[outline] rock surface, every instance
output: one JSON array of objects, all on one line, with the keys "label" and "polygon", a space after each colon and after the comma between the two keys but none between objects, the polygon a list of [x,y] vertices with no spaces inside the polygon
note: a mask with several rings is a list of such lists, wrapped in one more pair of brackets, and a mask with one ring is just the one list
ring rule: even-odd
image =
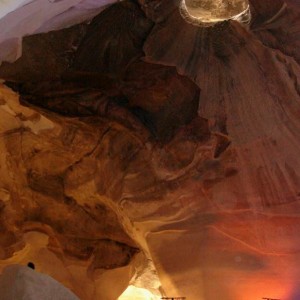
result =
[{"label": "rock surface", "polygon": [[[297,292],[299,274],[296,266],[299,260],[299,240],[296,233],[300,224],[299,219],[299,162],[297,154],[298,129],[299,95],[297,79],[300,74],[299,65],[291,58],[264,46],[249,32],[236,23],[232,23],[208,30],[198,29],[182,23],[178,13],[174,12],[163,25],[159,24],[154,28],[144,47],[147,61],[176,66],[180,72],[195,80],[201,89],[199,115],[208,118],[212,130],[227,135],[232,143],[222,155],[231,157],[232,169],[230,179],[213,181],[208,185],[202,197],[203,187],[195,193],[192,202],[197,226],[193,227],[190,222],[185,221],[188,233],[179,233],[176,240],[171,233],[175,228],[169,226],[170,234],[164,230],[160,237],[165,234],[165,246],[173,249],[178,242],[172,259],[160,246],[154,246],[158,263],[167,274],[174,273],[174,279],[166,283],[182,292],[191,299],[196,299],[195,294],[202,299],[252,299],[266,296],[283,299],[297,299],[292,295]],[[186,47],[178,48],[172,37],[173,32]],[[187,244],[193,256],[190,267],[185,266],[191,255],[184,250]],[[197,260],[199,268],[194,270],[180,273],[179,268],[190,270]],[[201,203],[210,203],[214,208],[203,209]],[[176,266],[173,261],[184,261],[184,265]],[[155,244],[156,232],[149,240]],[[200,220],[208,224],[200,228]],[[160,47],[157,46],[156,40],[160,40]],[[183,227],[178,224],[178,231]],[[182,249],[179,255],[177,249]]]},{"label": "rock surface", "polygon": [[56,30],[71,26],[91,19],[101,11],[105,5],[115,2],[115,0],[103,0],[99,1],[91,0],[59,0],[61,1],[51,0],[8,0],[0,3],[0,26],[1,30],[0,35],[0,66],[3,61],[13,62],[21,56],[22,50],[22,39],[24,36],[42,32],[47,32],[51,30]]},{"label": "rock surface", "polygon": [[[103,134],[107,130],[107,126],[98,122],[84,125],[78,120],[61,120],[55,116],[44,116],[34,110],[21,106],[16,95],[1,85],[0,97],[1,101],[0,109],[1,147],[0,197],[1,201],[1,259],[3,264],[8,263],[14,258],[23,261],[30,258],[44,271],[71,287],[74,292],[84,299],[90,299],[95,293],[92,287],[81,290],[76,285],[74,279],[68,280],[57,274],[58,270],[48,265],[47,260],[55,260],[54,265],[65,264],[64,269],[77,264],[85,270],[85,276],[93,276],[97,270],[114,269],[128,265],[132,257],[137,251],[136,245],[124,231],[115,212],[106,205],[99,203],[82,205],[66,194],[65,178],[69,178],[69,172],[94,151]],[[26,233],[34,233],[43,232],[43,237],[37,236],[35,242],[27,242]],[[28,252],[32,247],[37,248],[32,255]],[[39,242],[40,238],[46,242]]]},{"label": "rock surface", "polygon": [[73,69],[79,71],[102,72],[116,77],[124,72],[129,63],[143,55],[142,47],[144,41],[152,26],[152,22],[145,17],[138,5],[131,1],[125,1],[111,6],[93,20],[88,28],[87,33],[76,53],[73,65]]},{"label": "rock surface", "polygon": [[14,63],[3,62],[0,68],[0,77],[7,80],[19,81],[23,82],[30,81],[36,81],[59,78],[69,67],[73,59],[74,53],[86,31],[86,24],[82,24],[58,31],[53,31],[48,34],[38,34],[26,37],[23,39],[22,52],[22,56]]},{"label": "rock surface", "polygon": [[[162,293],[171,296],[183,296],[193,300],[251,300],[266,297],[278,299],[295,300],[299,298],[300,274],[299,205],[300,163],[299,154],[300,70],[298,54],[299,8],[290,1],[286,7],[282,1],[252,1],[253,20],[249,29],[236,22],[225,22],[210,28],[198,28],[184,22],[177,8],[178,1],[140,1],[141,7],[129,1],[112,6],[92,22],[76,53],[73,66],[55,79],[24,81],[12,76],[8,84],[21,94],[21,106],[16,94],[3,85],[0,111],[1,175],[2,250],[3,265],[13,259],[13,252],[27,260],[26,245],[39,245],[61,270],[67,269],[77,279],[72,281],[67,275],[52,274],[83,299],[117,298],[133,278],[138,288],[159,288],[157,279],[148,280],[147,287],[141,286],[140,274],[146,265],[137,259],[137,248],[153,262],[162,285]],[[118,284],[113,296],[108,294],[116,277]],[[75,283],[85,279],[85,289],[79,291]],[[100,295],[97,285],[110,287]],[[114,24],[108,32],[102,24]],[[43,263],[43,259],[34,252],[33,256]],[[42,268],[52,275],[48,267],[46,263]],[[119,17],[111,22],[115,12]]]}]

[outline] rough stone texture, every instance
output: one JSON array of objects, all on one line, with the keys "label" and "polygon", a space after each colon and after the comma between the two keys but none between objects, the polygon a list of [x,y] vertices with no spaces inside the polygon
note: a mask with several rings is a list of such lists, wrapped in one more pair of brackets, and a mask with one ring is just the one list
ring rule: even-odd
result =
[{"label": "rough stone texture", "polygon": [[274,20],[270,23],[260,25],[256,26],[253,26],[253,31],[258,38],[268,47],[279,50],[284,54],[293,57],[300,64],[300,56],[298,50],[300,46],[300,2],[297,6],[289,3]]},{"label": "rough stone texture", "polygon": [[[294,60],[262,45],[255,37],[236,23],[229,24],[208,30],[201,30],[183,23],[175,11],[163,25],[157,24],[144,46],[147,61],[176,66],[180,72],[195,80],[201,89],[201,98],[198,115],[208,118],[212,130],[228,135],[231,144],[223,155],[229,156],[233,165],[230,179],[210,181],[204,190],[191,182],[189,190],[195,193],[191,200],[195,221],[185,221],[185,225],[189,228],[184,234],[178,234],[176,239],[172,233],[177,228],[170,225],[157,233],[149,235],[150,249],[153,242],[154,260],[163,267],[161,273],[166,274],[165,284],[193,299],[252,299],[266,296],[285,299],[298,299],[293,293],[297,294],[299,273],[296,266],[299,261],[299,240],[296,233],[300,224],[299,219],[299,161],[297,153],[299,100],[298,81],[300,69]],[[173,36],[176,31],[178,40],[187,47],[178,48]],[[203,208],[204,203],[212,204],[214,208]],[[164,251],[165,248],[177,250],[171,254]],[[199,268],[191,270],[196,260]],[[157,246],[156,239],[159,235],[161,240]],[[183,225],[178,225],[177,230],[183,229]],[[179,266],[175,261],[185,262]],[[193,261],[188,260],[193,252]],[[156,40],[161,41],[158,47]]]},{"label": "rough stone texture", "polygon": [[156,23],[161,22],[174,10],[179,8],[180,1],[178,0],[167,0],[163,1],[159,0],[138,0],[139,4],[140,4],[142,9],[148,18],[152,20],[152,21]]},{"label": "rough stone texture", "polygon": [[22,52],[22,38],[27,35],[65,28],[91,19],[101,11],[105,5],[115,2],[115,0],[62,0],[58,1],[40,0],[8,0],[0,2],[0,26],[1,30],[0,35],[0,64],[4,61],[13,62],[21,56]]},{"label": "rough stone texture", "polygon": [[[153,137],[163,142],[170,140],[178,128],[189,123],[197,114],[199,91],[198,87],[190,80],[183,76],[178,75],[175,68],[150,64],[140,61],[136,61],[129,66],[124,74],[123,79],[118,82],[98,73],[66,73],[61,80],[53,81],[36,81],[23,83],[18,87],[22,94],[21,99],[27,102],[67,116],[90,116],[95,115],[116,118],[131,127],[133,123],[140,127],[145,126]],[[142,124],[137,124],[138,119]]]},{"label": "rough stone texture", "polygon": [[54,31],[47,34],[41,34],[25,37],[23,40],[22,51],[22,55],[16,62],[12,63],[4,62],[0,67],[0,77],[4,79],[24,82],[25,81],[33,81],[59,78],[64,71],[70,66],[73,58],[73,54],[77,48],[85,32],[86,25],[79,25],[59,31]]},{"label": "rough stone texture", "polygon": [[[23,260],[30,259],[25,248],[35,247],[39,248],[39,236],[31,247],[25,236],[27,232],[32,233],[41,232],[48,237],[48,242],[42,243],[45,258],[40,257],[41,252],[32,255],[31,259],[45,272],[52,275],[72,288],[77,295],[86,299],[92,298],[95,291],[87,286],[83,290],[79,289],[73,280],[67,280],[61,275],[57,275],[58,270],[54,270],[54,274],[47,262],[48,256],[55,257],[55,264],[65,263],[63,269],[73,264],[81,264],[91,276],[98,270],[119,268],[128,265],[133,255],[137,252],[136,245],[128,236],[120,225],[118,217],[114,211],[102,202],[82,205],[65,192],[69,187],[65,184],[65,180],[76,166],[94,152],[108,126],[97,120],[91,120],[91,124],[85,124],[78,120],[61,120],[54,116],[43,116],[34,110],[21,106],[18,102],[18,97],[8,89],[1,86],[0,100],[1,158],[0,183],[1,215],[1,258],[3,262],[12,260],[16,262],[18,252]],[[93,166],[89,171],[95,170]]]},{"label": "rough stone texture", "polygon": [[125,74],[121,90],[128,100],[128,107],[160,141],[169,141],[178,128],[189,123],[194,118],[197,116],[196,112],[198,107],[199,91],[198,87],[190,80],[183,76],[178,75],[175,68],[150,64],[139,61],[129,66]]},{"label": "rough stone texture", "polygon": [[260,24],[266,22],[270,22],[275,15],[280,11],[283,6],[285,2],[284,0],[266,0],[262,1],[256,0],[250,0],[251,7],[254,20],[253,19],[253,24]]},{"label": "rough stone texture", "polygon": [[142,48],[143,43],[152,26],[152,22],[144,16],[138,5],[131,1],[126,1],[113,5],[97,17],[94,18],[88,29],[87,33],[80,46],[76,54],[73,66],[73,69],[80,71],[96,71],[106,73],[116,77],[121,74],[125,70],[129,63],[143,55]]},{"label": "rough stone texture", "polygon": [[[136,246],[153,262],[167,296],[184,296],[193,300],[251,300],[266,297],[290,300],[299,299],[300,274],[299,205],[300,162],[299,155],[300,69],[297,49],[298,7],[292,3],[278,14],[282,1],[251,2],[256,11],[251,28],[246,28],[235,22],[226,22],[210,28],[199,28],[185,23],[176,8],[176,2],[140,1],[143,11],[155,24],[153,28],[136,5],[127,1],[112,7],[95,19],[78,53],[78,70],[70,70],[58,80],[12,84],[20,92],[24,104],[36,106],[27,108],[18,104],[17,95],[3,86],[0,110],[1,179],[2,243],[4,264],[14,260],[13,253],[24,260],[32,257],[38,260],[44,270],[72,289],[83,299],[116,298],[128,284],[133,275],[131,268],[138,265],[140,272],[145,264],[136,261]],[[110,32],[94,28],[112,18],[112,12],[118,12],[119,19],[114,19],[115,26]],[[132,43],[139,26],[126,27],[124,19],[129,16],[130,25],[142,19],[142,32],[136,44]],[[25,244],[45,250],[44,259],[38,251],[24,255]],[[45,261],[45,257],[54,261],[61,274],[56,274]],[[98,289],[93,295],[90,286],[109,287],[100,295]],[[113,282],[118,283],[113,296],[109,294]],[[85,281],[84,290],[78,290],[76,283]],[[94,59],[94,48],[102,60]],[[105,42],[109,43],[108,52],[104,51]],[[121,27],[123,35],[115,31]]]}]

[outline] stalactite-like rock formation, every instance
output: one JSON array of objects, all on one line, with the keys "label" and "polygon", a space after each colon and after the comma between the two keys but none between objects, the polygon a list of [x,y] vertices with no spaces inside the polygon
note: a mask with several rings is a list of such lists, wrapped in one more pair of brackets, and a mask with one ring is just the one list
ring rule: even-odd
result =
[{"label": "stalactite-like rock formation", "polygon": [[[299,7],[295,1],[251,1],[252,23],[247,27],[231,20],[208,28],[194,27],[181,18],[178,8],[179,1],[141,1],[116,3],[96,17],[90,24],[53,34],[52,39],[64,37],[65,45],[78,45],[68,55],[68,63],[62,62],[54,67],[50,77],[25,76],[24,66],[31,67],[32,74],[42,74],[42,62],[27,53],[17,62],[0,67],[0,75],[15,92],[2,85],[0,108],[0,163],[1,257],[4,265],[16,260],[38,260],[41,270],[48,273],[69,287],[83,299],[116,299],[134,277],[133,282],[155,292],[159,285],[152,268],[152,277],[141,284],[142,273],[150,267],[147,260],[152,260],[165,294],[171,296],[184,296],[188,299],[225,300],[270,298],[294,300],[299,297],[300,273],[298,269],[300,241],[299,199],[300,169],[299,149],[300,73],[298,47]],[[63,273],[57,274],[45,260],[52,261]],[[31,39],[50,41],[48,33]],[[79,27],[82,34],[75,42],[73,34]],[[77,283],[83,280],[85,284],[78,288]]]}]

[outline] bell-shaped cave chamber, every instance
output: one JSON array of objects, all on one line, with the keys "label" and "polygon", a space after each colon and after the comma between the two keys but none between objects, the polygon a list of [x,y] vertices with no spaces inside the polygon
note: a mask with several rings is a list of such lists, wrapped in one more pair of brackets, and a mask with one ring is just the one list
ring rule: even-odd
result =
[{"label": "bell-shaped cave chamber", "polygon": [[200,26],[207,27],[215,25],[217,23],[222,22],[228,20],[235,20],[241,23],[249,23],[251,19],[251,15],[250,8],[248,0],[181,0],[180,8],[180,12],[183,18],[189,23]]},{"label": "bell-shaped cave chamber", "polygon": [[[225,22],[210,28],[191,26],[181,18],[178,7],[179,0],[124,0],[108,6],[91,20],[62,30],[24,36],[21,58],[13,63],[3,62],[0,70],[0,104],[0,273],[11,263],[17,263],[28,272],[45,273],[68,288],[82,300],[153,300],[176,297],[192,300],[242,299],[247,300],[267,298],[294,300],[299,299],[300,223],[300,177],[299,136],[300,120],[299,63],[300,13],[278,0],[201,0],[182,0],[181,12],[188,22],[204,27],[228,20],[249,21],[251,2],[252,22],[248,29],[237,22]],[[61,5],[65,0],[49,4],[46,8]],[[7,49],[0,44],[0,52],[7,53]],[[17,20],[17,15],[10,15],[9,20]],[[24,266],[35,266],[35,272]],[[6,46],[13,43],[6,37]]]}]

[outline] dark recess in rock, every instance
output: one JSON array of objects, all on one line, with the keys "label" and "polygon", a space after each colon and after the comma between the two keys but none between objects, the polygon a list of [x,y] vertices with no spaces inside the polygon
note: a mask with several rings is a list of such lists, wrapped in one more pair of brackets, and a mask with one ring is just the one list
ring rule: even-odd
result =
[{"label": "dark recess in rock", "polygon": [[0,67],[0,78],[18,82],[35,81],[55,79],[60,77],[62,73],[67,70],[71,63],[75,52],[86,31],[87,24],[81,24],[65,29],[50,32],[45,34],[43,33],[24,37],[22,47],[22,55],[15,63],[8,63],[4,62]]},{"label": "dark recess in rock", "polygon": [[251,27],[255,27],[269,20],[277,14],[282,7],[284,3],[284,0],[266,0],[262,1],[260,0],[250,0],[250,4],[252,9],[252,22]]},{"label": "dark recess in rock", "polygon": [[146,18],[139,6],[132,1],[125,0],[111,6],[94,18],[89,26],[85,37],[80,45],[76,54],[72,68],[79,71],[88,71],[105,73],[116,77],[120,77],[128,65],[134,60],[143,56],[142,48],[144,41],[152,27],[152,22]]}]

